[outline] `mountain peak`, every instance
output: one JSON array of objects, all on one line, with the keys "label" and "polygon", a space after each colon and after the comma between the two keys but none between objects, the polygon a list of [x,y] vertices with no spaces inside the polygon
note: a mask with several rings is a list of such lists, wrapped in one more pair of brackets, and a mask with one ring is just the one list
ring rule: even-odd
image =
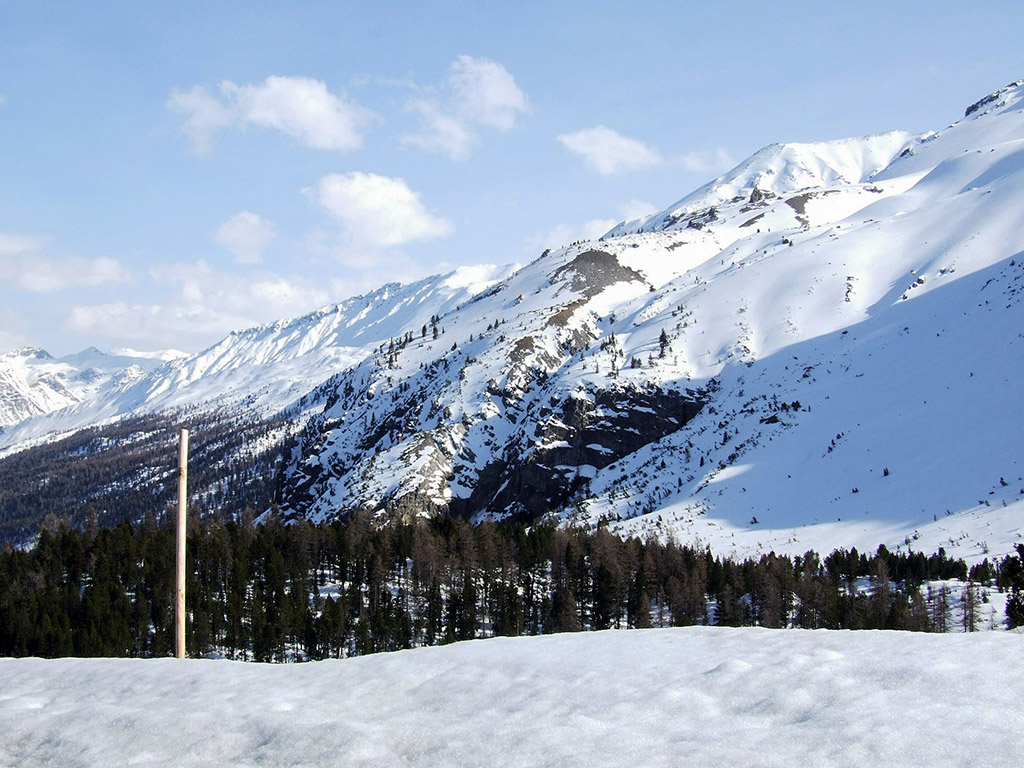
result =
[{"label": "mountain peak", "polygon": [[994,108],[1005,106],[1010,102],[1006,100],[1006,97],[1013,96],[1012,102],[1016,102],[1020,98],[1022,86],[1024,86],[1024,79],[1019,79],[988,95],[969,106],[965,111],[964,118],[976,113],[984,115],[993,108],[983,109],[990,105],[996,103]]},{"label": "mountain peak", "polygon": [[629,233],[658,231],[672,228],[689,214],[706,211],[721,204],[768,193],[779,196],[808,189],[865,182],[888,165],[917,137],[901,130],[881,134],[819,142],[797,143],[774,143],[763,148],[729,171],[678,201],[668,208],[644,219],[621,223],[604,237],[619,236]]},{"label": "mountain peak", "polygon": [[46,361],[54,359],[52,355],[44,349],[30,346],[25,346],[7,353],[6,357],[13,358],[40,360]]}]

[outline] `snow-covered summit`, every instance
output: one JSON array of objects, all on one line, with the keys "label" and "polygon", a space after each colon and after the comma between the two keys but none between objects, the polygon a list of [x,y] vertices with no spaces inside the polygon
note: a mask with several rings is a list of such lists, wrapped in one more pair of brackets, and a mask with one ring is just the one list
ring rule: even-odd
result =
[{"label": "snow-covered summit", "polygon": [[14,360],[18,359],[29,360],[54,360],[53,356],[45,350],[37,347],[26,346],[12,350],[0,356],[0,359],[7,360]]},{"label": "snow-covered summit", "polygon": [[899,130],[872,136],[813,143],[795,143],[773,144],[762,149],[729,171],[661,211],[645,218],[621,223],[607,234],[605,238],[634,233],[658,231],[686,226],[695,220],[687,214],[700,214],[727,203],[755,204],[769,197],[777,197],[807,189],[859,184],[867,181],[876,173],[887,166],[915,137]]},{"label": "snow-covered summit", "polygon": [[26,347],[0,355],[0,427],[9,427],[32,417],[43,415],[93,399],[113,384],[136,380],[159,363],[144,357],[129,355],[107,355],[94,347],[57,359],[44,349]]},{"label": "snow-covered summit", "polygon": [[972,104],[965,111],[965,118],[975,114],[979,117],[992,111],[1001,109],[1019,103],[1024,94],[1024,79],[1019,79],[1015,81]]}]

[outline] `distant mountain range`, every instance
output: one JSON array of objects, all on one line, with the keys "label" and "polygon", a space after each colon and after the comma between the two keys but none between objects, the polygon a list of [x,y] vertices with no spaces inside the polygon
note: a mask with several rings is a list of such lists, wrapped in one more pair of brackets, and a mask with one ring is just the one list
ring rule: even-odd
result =
[{"label": "distant mountain range", "polygon": [[[546,252],[527,266],[477,267],[373,292],[297,319],[232,334],[202,353],[160,361],[94,351],[56,361],[37,349],[0,356],[0,536],[30,536],[50,475],[92,465],[69,499],[47,496],[46,509],[76,516],[89,503],[110,523],[167,504],[167,471],[141,472],[132,458],[145,438],[170,446],[176,422],[218,435],[205,449],[209,467],[232,467],[243,493],[211,469],[208,484],[195,486],[196,504],[235,511],[241,505],[319,521],[364,508],[388,516],[453,514],[471,518],[547,519],[706,543],[721,554],[843,546],[936,549],[973,560],[1007,553],[1023,534],[1024,480],[1022,381],[1024,376],[1024,81],[1015,82],[970,106],[964,118],[935,134],[898,133],[813,144],[774,144],[652,217],[620,224],[601,239]],[[132,509],[119,508],[117,489],[133,489]],[[259,473],[242,469],[259,456]]]}]

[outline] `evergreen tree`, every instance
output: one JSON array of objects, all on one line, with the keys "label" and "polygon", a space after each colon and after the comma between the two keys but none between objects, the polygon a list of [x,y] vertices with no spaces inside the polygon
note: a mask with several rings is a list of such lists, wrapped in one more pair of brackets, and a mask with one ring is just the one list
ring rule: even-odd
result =
[{"label": "evergreen tree", "polygon": [[1006,607],[1007,624],[1010,629],[1024,626],[1024,545],[1016,544],[1017,556],[1009,556],[1005,558],[1000,570],[1000,584],[1009,591]]}]

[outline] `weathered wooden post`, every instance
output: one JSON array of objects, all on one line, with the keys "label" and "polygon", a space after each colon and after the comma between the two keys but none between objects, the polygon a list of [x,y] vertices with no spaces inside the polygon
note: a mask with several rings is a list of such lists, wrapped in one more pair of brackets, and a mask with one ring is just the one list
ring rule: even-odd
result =
[{"label": "weathered wooden post", "polygon": [[176,553],[175,627],[175,657],[185,658],[185,606],[187,505],[188,429],[181,429],[179,447],[178,488]]}]

